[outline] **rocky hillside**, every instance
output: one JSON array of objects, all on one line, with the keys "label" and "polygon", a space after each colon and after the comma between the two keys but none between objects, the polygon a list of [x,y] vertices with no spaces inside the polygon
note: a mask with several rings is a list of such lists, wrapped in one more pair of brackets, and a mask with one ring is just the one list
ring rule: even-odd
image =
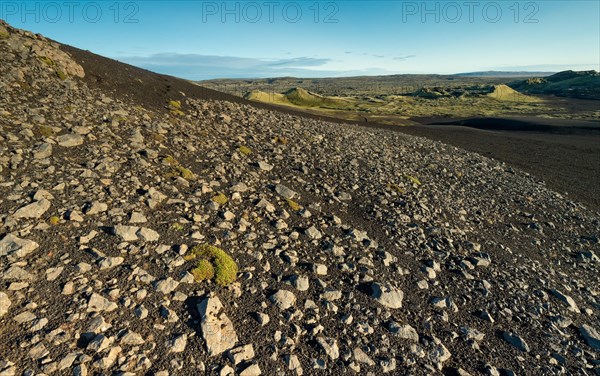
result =
[{"label": "rocky hillside", "polygon": [[555,96],[596,100],[600,100],[600,73],[593,71],[572,71],[570,70],[557,73],[553,75],[541,78],[532,78],[525,80],[513,82],[510,86],[519,91],[532,94],[555,95]]},{"label": "rocky hillside", "polygon": [[0,359],[0,375],[195,375],[409,374],[494,375],[598,374],[600,343],[598,318],[600,311],[598,255],[600,222],[598,215],[548,189],[537,179],[501,163],[443,144],[386,130],[328,123],[233,102],[210,100],[179,91],[178,97],[157,108],[87,83],[86,66],[72,59],[65,48],[36,35],[1,24],[0,29]]}]

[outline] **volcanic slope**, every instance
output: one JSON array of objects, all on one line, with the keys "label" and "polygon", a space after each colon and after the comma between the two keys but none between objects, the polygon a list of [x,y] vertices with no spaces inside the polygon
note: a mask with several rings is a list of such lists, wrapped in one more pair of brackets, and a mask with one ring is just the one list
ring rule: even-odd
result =
[{"label": "volcanic slope", "polygon": [[374,374],[593,374],[598,366],[599,219],[596,214],[546,188],[544,183],[507,165],[444,144],[381,129],[335,124],[255,107],[244,102],[214,100],[179,90],[160,105],[110,90],[124,83],[127,72],[113,72],[122,81],[96,80],[87,66],[63,51],[71,50],[42,36],[0,25],[0,375],[45,374],[259,375],[369,373]]}]

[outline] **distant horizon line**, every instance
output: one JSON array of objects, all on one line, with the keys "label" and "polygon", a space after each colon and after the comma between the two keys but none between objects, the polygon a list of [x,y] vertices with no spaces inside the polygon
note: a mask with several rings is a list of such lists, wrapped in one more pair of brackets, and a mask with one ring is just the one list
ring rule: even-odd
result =
[{"label": "distant horizon line", "polygon": [[328,79],[349,78],[372,77],[410,76],[475,76],[479,75],[491,77],[524,77],[532,75],[543,75],[547,76],[563,72],[571,71],[576,72],[594,72],[598,75],[598,71],[594,70],[580,70],[566,69],[568,70],[552,71],[529,71],[525,70],[513,71],[500,71],[494,70],[482,71],[466,72],[443,74],[445,73],[401,73],[391,74],[355,75],[341,76],[319,77],[282,76],[264,77],[253,77],[249,76],[245,77],[226,77],[197,80],[191,80],[189,81],[200,82],[220,80],[247,80],[284,79]]}]

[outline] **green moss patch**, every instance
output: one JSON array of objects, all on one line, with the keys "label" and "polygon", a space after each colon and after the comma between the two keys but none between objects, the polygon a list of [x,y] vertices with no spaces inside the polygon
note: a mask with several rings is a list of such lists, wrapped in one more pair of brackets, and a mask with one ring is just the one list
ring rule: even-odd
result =
[{"label": "green moss patch", "polygon": [[286,199],[287,202],[291,210],[296,211],[302,210],[300,209],[303,207],[296,202],[290,199]]},{"label": "green moss patch", "polygon": [[38,57],[38,59],[43,63],[49,66],[53,67],[57,64],[50,58],[45,56]]},{"label": "green moss patch", "polygon": [[193,180],[197,177],[190,169],[183,167],[173,156],[169,155],[162,158],[162,162],[166,164],[171,167],[172,171],[171,173],[167,174],[167,177],[181,177],[187,180]]},{"label": "green moss patch", "polygon": [[176,223],[178,222],[174,223],[170,226],[171,228],[172,229],[176,231],[184,231],[185,229],[185,227],[180,223]]},{"label": "green moss patch", "polygon": [[175,116],[182,116],[186,115],[181,111],[181,103],[180,101],[170,100],[168,106],[171,114]]},{"label": "green moss patch", "polygon": [[46,126],[36,126],[33,130],[34,134],[38,136],[46,137],[50,137],[51,136],[55,133],[52,127]]},{"label": "green moss patch", "polygon": [[398,193],[404,193],[404,191],[398,184],[392,183],[388,183],[387,186],[388,189],[391,190],[392,190]]},{"label": "green moss patch", "polygon": [[252,154],[252,150],[249,148],[245,146],[240,146],[238,149],[240,153],[242,153],[244,155],[248,155]]},{"label": "green moss patch", "polygon": [[56,70],[56,74],[58,78],[64,81],[65,80],[68,78],[68,75],[62,71],[60,70]]},{"label": "green moss patch", "polygon": [[223,250],[214,246],[204,244],[191,249],[184,257],[187,261],[197,260],[196,267],[190,271],[196,281],[214,280],[219,286],[225,286],[235,281],[237,277],[238,267],[232,257]]},{"label": "green moss patch", "polygon": [[211,200],[220,205],[224,205],[228,202],[228,198],[223,193],[219,193],[211,198]]},{"label": "green moss patch", "polygon": [[413,184],[420,185],[422,184],[420,180],[415,177],[408,175],[405,176],[405,177],[410,180]]}]

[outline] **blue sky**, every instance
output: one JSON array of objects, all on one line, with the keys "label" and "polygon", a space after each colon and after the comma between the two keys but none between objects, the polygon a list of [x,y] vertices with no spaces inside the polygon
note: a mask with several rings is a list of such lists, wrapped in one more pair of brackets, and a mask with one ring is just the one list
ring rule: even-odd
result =
[{"label": "blue sky", "polygon": [[551,0],[541,1],[338,1],[165,1],[155,0],[133,1],[20,1],[0,0],[0,17],[15,26],[43,34],[58,41],[152,70],[190,79],[291,76],[314,77],[414,73],[452,73],[491,70],[547,71],[600,69],[600,0],[574,1]]}]

